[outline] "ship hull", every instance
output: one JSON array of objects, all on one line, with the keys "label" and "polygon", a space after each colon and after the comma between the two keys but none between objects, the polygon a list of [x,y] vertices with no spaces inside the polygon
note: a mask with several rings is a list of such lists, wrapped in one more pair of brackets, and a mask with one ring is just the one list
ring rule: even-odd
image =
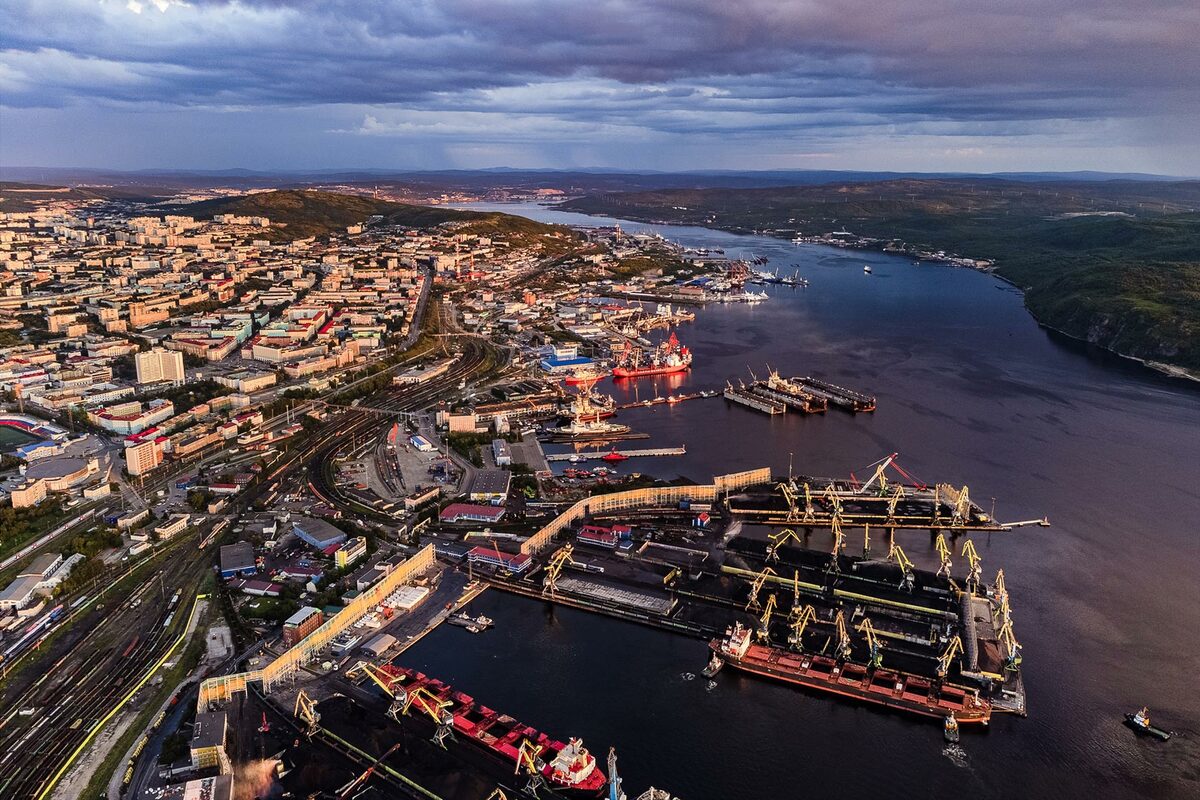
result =
[{"label": "ship hull", "polygon": [[[767,657],[759,657],[749,652],[745,658],[738,659],[723,651],[719,640],[715,640],[709,645],[730,667],[755,675],[867,703],[938,719],[953,715],[960,724],[988,724],[992,708],[983,701],[975,705],[952,702],[933,702],[928,695],[918,697],[909,692],[881,686],[879,681],[864,670],[852,680],[847,681],[843,673],[824,674],[819,670],[804,668],[803,663],[811,663],[819,659],[788,653],[770,648],[753,647],[751,650],[781,656],[774,663]],[[897,678],[906,678],[911,681],[912,677],[877,669],[873,676],[886,675],[890,678],[887,682],[894,687]],[[820,662],[830,666],[835,663],[830,659],[820,658]]]},{"label": "ship hull", "polygon": [[679,365],[654,367],[634,368],[617,367],[613,369],[613,373],[614,378],[638,378],[656,375],[675,374],[687,371],[689,367],[688,363]]}]

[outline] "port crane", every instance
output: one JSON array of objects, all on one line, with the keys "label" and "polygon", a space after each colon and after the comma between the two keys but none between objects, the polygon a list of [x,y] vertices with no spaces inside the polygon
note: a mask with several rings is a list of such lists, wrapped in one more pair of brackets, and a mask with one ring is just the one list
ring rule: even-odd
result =
[{"label": "port crane", "polygon": [[803,485],[805,502],[805,509],[803,519],[804,522],[815,522],[815,515],[810,484],[806,481]]},{"label": "port crane", "polygon": [[940,577],[944,575],[947,579],[951,579],[952,559],[951,560],[952,552],[947,544],[943,535],[939,533],[935,540],[935,548],[939,557],[940,565],[936,574]]},{"label": "port crane", "polygon": [[841,499],[839,495],[834,489],[831,483],[822,495],[822,499],[830,505],[832,518],[840,522],[843,515],[843,509]]},{"label": "port crane", "polygon": [[294,716],[298,718],[305,723],[305,736],[311,739],[319,730],[320,713],[316,710],[316,703],[301,689],[298,693],[294,709]]},{"label": "port crane", "polygon": [[776,533],[769,534],[769,541],[766,552],[766,561],[779,561],[778,550],[790,540],[795,541],[797,545],[801,545],[801,540],[794,530],[789,528],[786,528]]},{"label": "port crane", "polygon": [[895,522],[895,516],[898,503],[905,497],[904,487],[901,485],[897,485],[896,489],[888,501],[887,510],[887,521],[891,522]]},{"label": "port crane", "polygon": [[790,522],[796,519],[798,514],[797,507],[798,494],[794,483],[790,483],[780,482],[777,487],[782,495],[787,505],[788,509],[786,520]]},{"label": "port crane", "polygon": [[839,557],[843,554],[845,545],[845,537],[841,527],[840,517],[835,516],[831,522],[831,529],[833,536],[833,542],[831,552],[831,558],[826,572],[831,572],[840,573],[840,568]]},{"label": "port crane", "polygon": [[758,637],[761,641],[765,641],[769,640],[771,619],[777,603],[775,593],[771,593],[768,597],[764,610],[760,618],[759,624],[756,632]]},{"label": "port crane", "polygon": [[798,570],[794,570],[793,583],[792,582],[793,594],[791,609],[789,611],[789,620],[802,613],[800,597],[800,590]]},{"label": "port crane", "polygon": [[1009,597],[1006,589],[1003,569],[999,569],[993,587],[993,591],[996,598],[998,598],[998,604],[994,610],[993,615],[996,620],[1001,620],[1005,623],[1011,622],[1011,609],[1009,603]]},{"label": "port crane", "polygon": [[850,637],[846,627],[845,618],[843,611],[839,609],[835,618],[835,625],[838,641],[835,647],[835,658],[839,660],[845,660],[849,658],[852,649]]},{"label": "port crane", "polygon": [[964,543],[961,554],[967,558],[969,566],[969,573],[967,579],[967,585],[968,591],[974,593],[978,587],[982,574],[981,559],[976,550],[973,540],[968,539]]},{"label": "port crane", "polygon": [[794,649],[798,650],[802,649],[803,643],[803,635],[809,623],[816,621],[817,617],[815,611],[811,605],[804,605],[799,613],[798,613],[790,624],[790,629],[788,641],[790,646]]},{"label": "port crane", "polygon": [[1016,639],[1012,629],[1012,622],[1009,620],[1004,623],[999,632],[999,638],[1006,648],[1005,667],[1007,671],[1015,671],[1019,666],[1022,660],[1020,653],[1022,648]]},{"label": "port crane", "polygon": [[763,572],[757,575],[752,583],[748,602],[746,606],[746,610],[759,610],[761,606],[758,600],[758,595],[768,578],[777,574],[772,568],[766,567]]},{"label": "port crane", "polygon": [[938,659],[937,674],[938,678],[944,678],[948,673],[951,665],[956,656],[960,655],[963,651],[963,645],[960,637],[956,635],[950,642],[946,649]]},{"label": "port crane", "polygon": [[868,618],[864,617],[862,621],[856,628],[859,632],[863,634],[867,642],[869,649],[869,657],[868,666],[871,668],[879,668],[882,664],[882,646],[876,633]]},{"label": "port crane", "polygon": [[337,800],[348,800],[354,790],[366,782],[371,777],[382,762],[394,752],[403,746],[403,742],[398,742],[381,755],[374,763],[342,789],[337,796]]},{"label": "port crane", "polygon": [[902,573],[901,581],[899,585],[900,589],[912,593],[915,583],[914,565],[904,552],[902,548],[893,541],[891,545],[886,559],[895,563],[900,569]]},{"label": "port crane", "polygon": [[523,739],[517,754],[517,762],[515,774],[519,776],[523,772],[530,777],[524,791],[537,797],[541,788],[545,787],[545,780],[542,770],[544,766],[540,759],[540,755],[544,748],[542,745],[535,745],[527,739]]},{"label": "port crane", "polygon": [[894,461],[899,453],[893,453],[873,465],[875,468],[873,475],[869,480],[856,490],[855,494],[864,494],[869,490],[871,486],[877,482],[879,485],[878,492],[881,497],[885,495],[887,490],[888,480],[886,474],[886,470]]},{"label": "port crane", "polygon": [[370,663],[361,660],[347,675],[351,675],[356,671],[362,671],[386,693],[393,700],[384,714],[394,720],[406,709],[408,701],[408,694],[405,689],[401,687],[397,690],[395,679]]},{"label": "port crane", "polygon": [[566,544],[551,557],[543,581],[543,589],[553,595],[557,592],[557,579],[565,567],[573,562],[573,548],[572,544]]},{"label": "port crane", "polygon": [[443,700],[435,695],[423,686],[419,686],[413,691],[407,693],[402,713],[407,715],[414,703],[433,720],[437,726],[432,741],[444,748],[446,738],[454,739],[453,726],[453,715],[444,710],[453,704],[450,700]]}]

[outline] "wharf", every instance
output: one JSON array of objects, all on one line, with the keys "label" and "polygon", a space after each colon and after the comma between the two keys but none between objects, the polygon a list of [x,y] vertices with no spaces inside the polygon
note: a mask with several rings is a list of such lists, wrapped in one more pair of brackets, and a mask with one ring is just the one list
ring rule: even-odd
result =
[{"label": "wharf", "polygon": [[684,446],[679,447],[636,450],[626,450],[594,451],[575,453],[566,453],[550,454],[545,457],[548,462],[559,462],[568,461],[572,462],[584,460],[614,460],[609,458],[615,454],[624,458],[674,456],[687,454]]},{"label": "wharf", "polygon": [[874,397],[811,377],[797,377],[789,379],[815,396],[824,398],[829,402],[851,412],[872,411],[876,410],[876,401]]},{"label": "wharf", "polygon": [[761,412],[771,415],[778,415],[786,413],[787,406],[778,401],[758,396],[744,389],[730,387],[725,388],[724,397],[728,400]]},{"label": "wharf", "polygon": [[704,391],[694,393],[679,395],[673,395],[666,397],[656,397],[651,399],[627,403],[616,406],[617,410],[623,410],[660,405],[674,405],[688,400],[703,399],[717,396],[716,391]]}]

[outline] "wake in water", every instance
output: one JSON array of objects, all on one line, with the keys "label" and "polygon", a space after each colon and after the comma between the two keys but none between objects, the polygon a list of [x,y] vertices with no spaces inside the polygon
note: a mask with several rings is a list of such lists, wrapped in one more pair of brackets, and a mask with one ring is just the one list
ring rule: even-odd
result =
[{"label": "wake in water", "polygon": [[696,675],[690,672],[685,672],[681,674],[682,679],[686,681],[691,681],[695,679]]},{"label": "wake in water", "polygon": [[954,744],[949,744],[942,750],[942,755],[950,760],[956,766],[960,768],[967,768],[969,765],[967,753],[960,745]]},{"label": "wake in water", "polygon": [[710,691],[714,690],[717,686],[717,682],[714,680],[708,680],[706,687],[706,691]]}]

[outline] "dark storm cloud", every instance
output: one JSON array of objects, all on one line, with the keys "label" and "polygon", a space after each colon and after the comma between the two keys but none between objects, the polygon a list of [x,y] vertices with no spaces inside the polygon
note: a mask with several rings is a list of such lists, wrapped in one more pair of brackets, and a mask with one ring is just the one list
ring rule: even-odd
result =
[{"label": "dark storm cloud", "polygon": [[551,119],[559,127],[589,122],[659,133],[779,133],[821,130],[828,138],[888,127],[916,133],[1021,135],[1041,121],[1122,119],[1163,113],[1200,114],[1196,86],[1200,81],[1200,4],[1194,0],[858,0],[334,0],[241,0],[55,0],[10,0],[1,6],[0,101],[9,108],[68,108],[88,104],[148,109],[358,108],[376,121],[360,131],[379,135],[411,129],[408,114],[461,116],[441,125],[471,127],[461,115]]}]

